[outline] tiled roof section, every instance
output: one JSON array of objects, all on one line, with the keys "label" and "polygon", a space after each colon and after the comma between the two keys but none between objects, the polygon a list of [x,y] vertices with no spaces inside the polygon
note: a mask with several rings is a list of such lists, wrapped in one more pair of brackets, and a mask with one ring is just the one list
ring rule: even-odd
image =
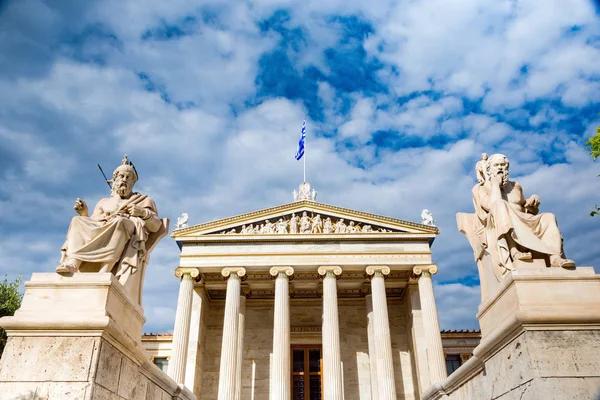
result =
[{"label": "tiled roof section", "polygon": [[145,337],[150,337],[148,336],[157,337],[172,337],[173,335],[173,334],[169,332],[165,333],[166,332],[156,333],[151,332],[149,333],[143,333],[142,336]]},{"label": "tiled roof section", "polygon": [[309,205],[313,205],[326,210],[343,212],[353,214],[359,217],[365,217],[384,222],[388,222],[407,225],[425,229],[431,231],[431,233],[439,234],[439,228],[436,226],[430,226],[422,224],[390,217],[364,212],[317,202],[305,200],[260,210],[231,217],[194,225],[184,228],[174,230],[173,233],[182,233],[187,231],[207,228],[225,223],[232,222],[250,217],[293,208],[298,205],[302,206]]}]

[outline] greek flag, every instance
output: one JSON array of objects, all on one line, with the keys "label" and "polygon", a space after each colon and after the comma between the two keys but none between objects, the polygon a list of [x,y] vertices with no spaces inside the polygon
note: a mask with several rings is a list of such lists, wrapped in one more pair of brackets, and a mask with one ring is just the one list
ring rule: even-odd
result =
[{"label": "greek flag", "polygon": [[304,153],[304,146],[306,135],[306,120],[304,120],[302,127],[301,133],[301,137],[299,141],[297,150],[295,156],[295,160],[299,160],[303,157]]}]

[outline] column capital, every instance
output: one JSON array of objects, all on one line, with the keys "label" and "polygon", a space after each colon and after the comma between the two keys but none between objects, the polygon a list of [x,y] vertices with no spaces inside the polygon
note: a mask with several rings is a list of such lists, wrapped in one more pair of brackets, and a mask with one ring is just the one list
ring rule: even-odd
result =
[{"label": "column capital", "polygon": [[286,276],[290,277],[290,279],[293,279],[294,270],[293,267],[289,266],[275,266],[270,268],[269,272],[272,277],[276,278],[279,274],[280,273],[285,273]]},{"label": "column capital", "polygon": [[174,272],[174,275],[179,278],[184,278],[185,276],[189,276],[194,279],[198,277],[199,275],[199,271],[197,268],[189,267],[177,267]]},{"label": "column capital", "polygon": [[318,268],[318,274],[321,275],[326,275],[328,271],[329,272],[333,272],[336,276],[337,280],[338,279],[342,273],[342,268],[339,266],[321,266],[319,267]]},{"label": "column capital", "polygon": [[242,267],[226,267],[221,270],[222,277],[228,278],[231,274],[235,274],[241,278],[245,276],[246,274],[246,269]]},{"label": "column capital", "polygon": [[413,267],[413,274],[416,276],[422,275],[423,272],[427,272],[432,275],[436,274],[438,270],[437,266],[433,264],[430,265],[418,266]]},{"label": "column capital", "polygon": [[376,272],[380,272],[383,276],[389,275],[391,271],[389,267],[387,266],[367,266],[366,269],[366,273],[368,276],[375,275]]}]

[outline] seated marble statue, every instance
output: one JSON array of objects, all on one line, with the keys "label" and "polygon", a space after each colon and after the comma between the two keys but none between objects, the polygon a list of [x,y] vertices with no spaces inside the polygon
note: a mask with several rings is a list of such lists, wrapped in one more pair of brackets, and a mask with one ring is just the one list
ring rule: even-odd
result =
[{"label": "seated marble statue", "polygon": [[135,287],[130,291],[135,299],[140,301],[141,284],[151,248],[168,232],[168,220],[163,221],[159,219],[155,202],[148,196],[132,191],[138,176],[133,164],[125,156],[121,165],[114,170],[111,182],[111,196],[100,200],[89,217],[87,204],[81,199],[76,200],[74,208],[79,215],[73,218],[69,227],[66,240],[61,249],[62,255],[60,264],[55,271],[62,274],[81,272],[113,272],[120,282],[125,284],[131,276],[137,274]]},{"label": "seated marble statue", "polygon": [[505,155],[495,154],[488,158],[485,155],[485,178],[472,188],[474,204],[478,222],[473,228],[480,240],[482,249],[487,249],[492,257],[493,264],[508,270],[513,270],[515,261],[528,261],[534,258],[544,258],[548,260],[551,267],[573,268],[576,264],[564,256],[562,238],[554,214],[548,213],[538,213],[540,198],[535,194],[525,200],[521,185],[517,182],[509,180],[509,162]]}]

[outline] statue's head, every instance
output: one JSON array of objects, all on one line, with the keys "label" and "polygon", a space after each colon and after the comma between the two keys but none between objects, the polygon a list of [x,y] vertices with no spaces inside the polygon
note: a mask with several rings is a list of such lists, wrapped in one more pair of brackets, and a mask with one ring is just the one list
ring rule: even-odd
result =
[{"label": "statue's head", "polygon": [[508,182],[509,172],[509,162],[506,156],[502,154],[494,154],[488,158],[486,166],[486,174],[489,181],[490,177],[498,174],[502,174],[503,178],[502,183],[504,185]]},{"label": "statue's head", "polygon": [[114,170],[112,179],[110,182],[112,185],[112,193],[118,195],[122,197],[126,197],[130,195],[133,191],[134,184],[137,182],[138,178],[137,172],[133,164],[128,159],[127,155],[125,155],[122,161],[122,164]]}]

